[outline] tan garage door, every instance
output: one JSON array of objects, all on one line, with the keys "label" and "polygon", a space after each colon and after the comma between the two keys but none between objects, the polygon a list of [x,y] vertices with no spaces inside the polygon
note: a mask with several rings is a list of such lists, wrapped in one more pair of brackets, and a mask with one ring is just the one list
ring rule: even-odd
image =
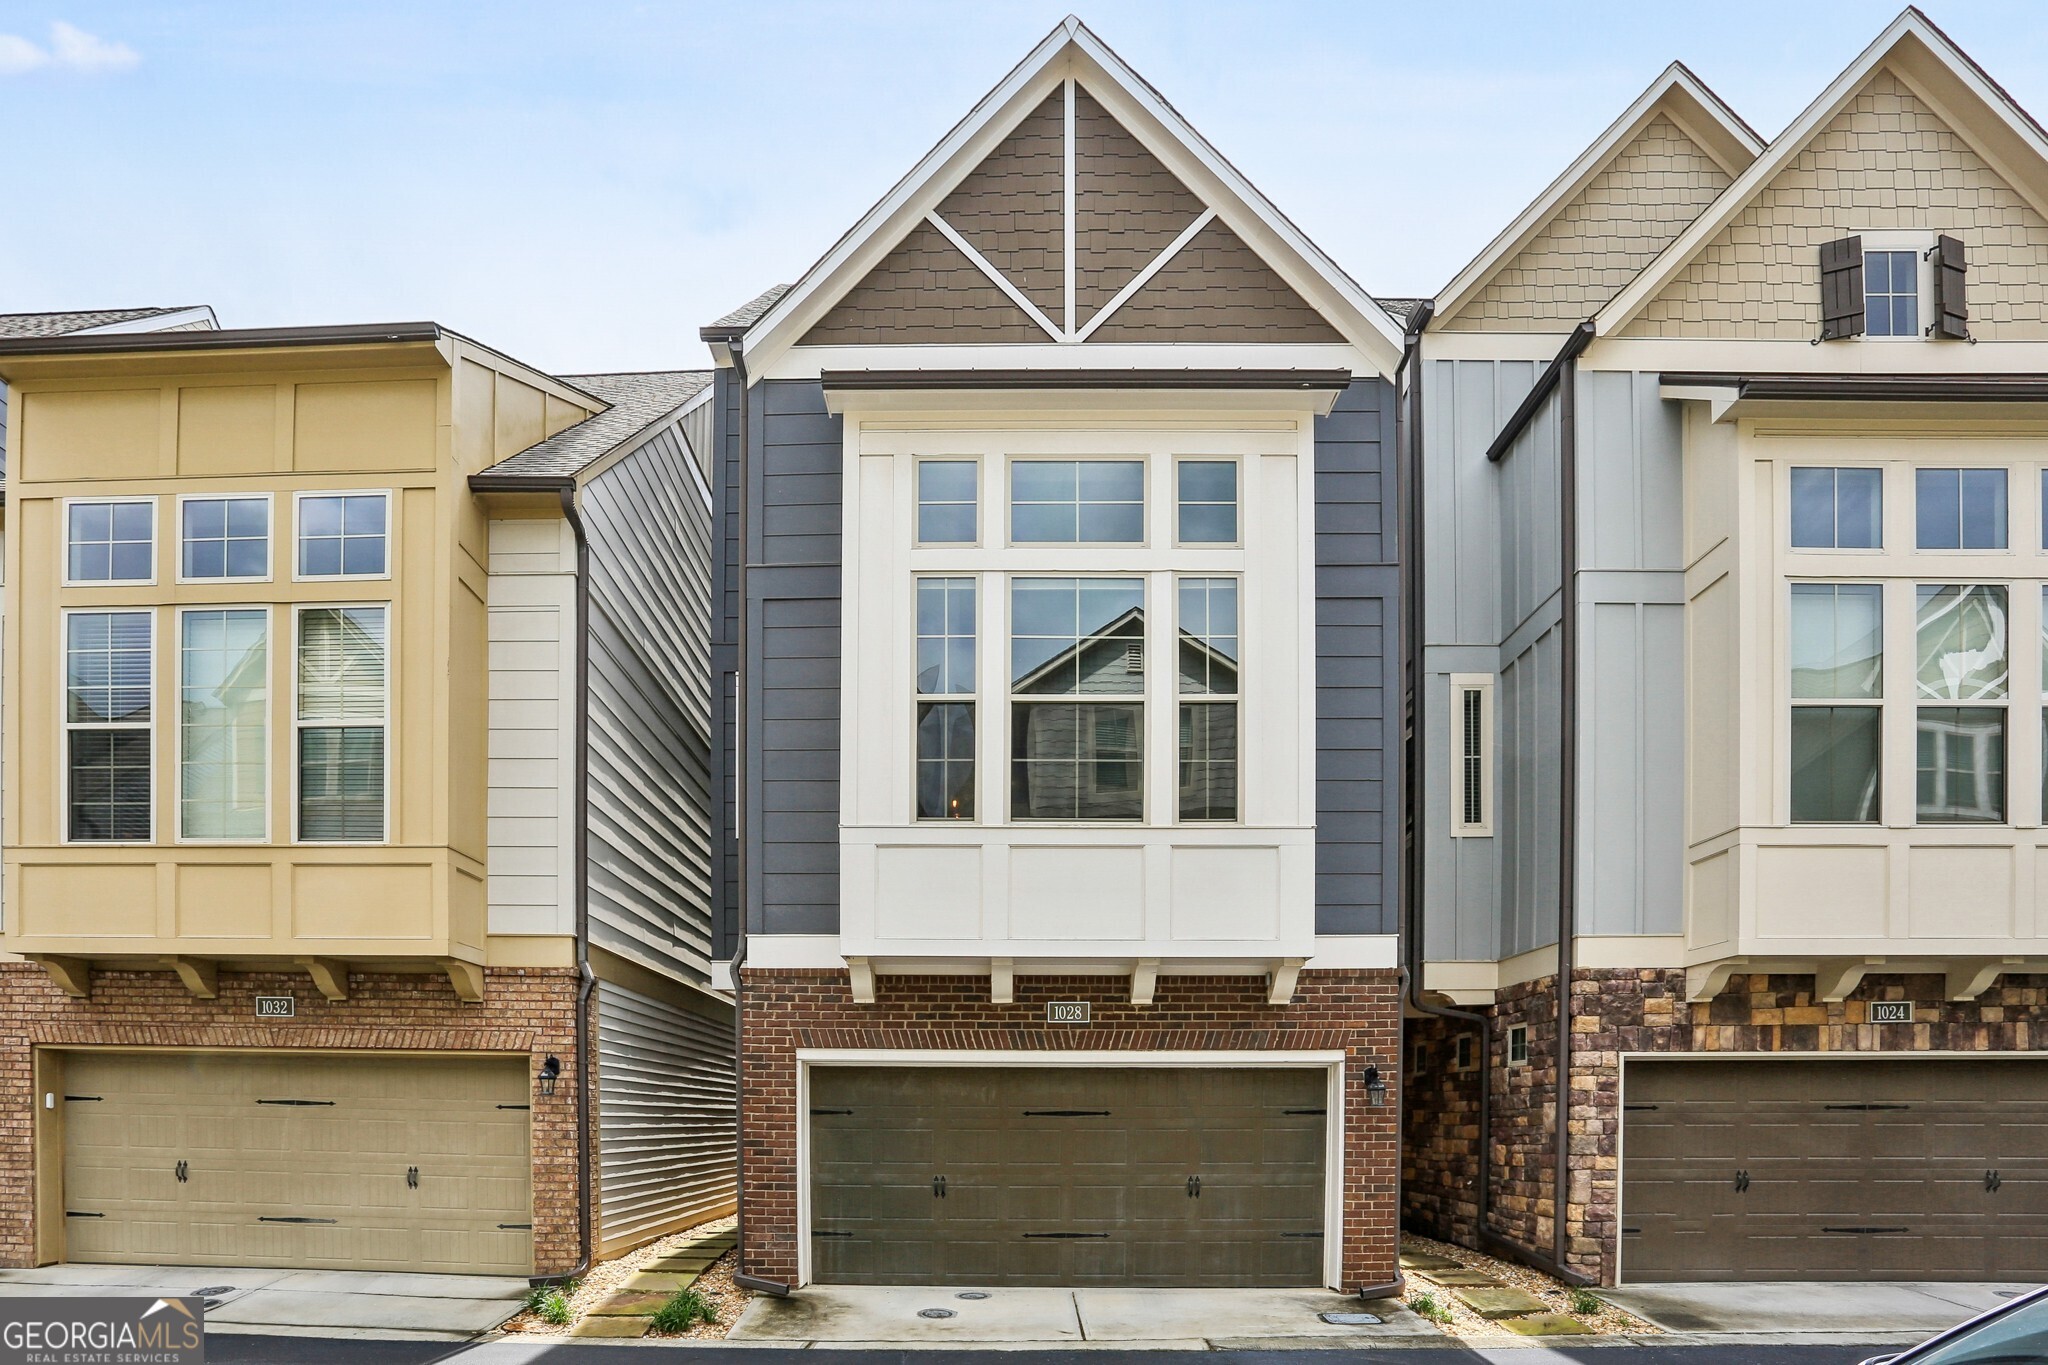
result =
[{"label": "tan garage door", "polygon": [[1312,1286],[1323,1284],[1326,1072],[1301,1069],[820,1068],[811,1072],[810,1105],[813,1277],[824,1283],[959,1285]]},{"label": "tan garage door", "polygon": [[2048,1280],[2048,1066],[2030,1060],[1889,1059],[1628,1062],[1625,1073],[1621,1277],[1628,1282],[1684,1280]]},{"label": "tan garage door", "polygon": [[68,1260],[92,1262],[268,1266],[513,1274],[531,1274],[529,1098],[523,1060],[184,1053],[67,1053],[63,1066],[64,1200]]}]

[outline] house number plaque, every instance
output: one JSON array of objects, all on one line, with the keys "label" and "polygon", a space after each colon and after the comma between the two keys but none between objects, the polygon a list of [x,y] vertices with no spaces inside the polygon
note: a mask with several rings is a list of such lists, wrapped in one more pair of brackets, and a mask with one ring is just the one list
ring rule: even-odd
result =
[{"label": "house number plaque", "polygon": [[1876,1001],[1869,1004],[1869,1023],[1913,1023],[1915,1018],[1915,1006],[1913,1001]]},{"label": "house number plaque", "polygon": [[1048,1023],[1085,1024],[1091,1022],[1091,1001],[1053,1001],[1046,1004],[1046,1018]]},{"label": "house number plaque", "polygon": [[280,1018],[288,1018],[295,1017],[295,996],[266,996],[260,995],[255,998],[255,1013],[257,1017]]}]

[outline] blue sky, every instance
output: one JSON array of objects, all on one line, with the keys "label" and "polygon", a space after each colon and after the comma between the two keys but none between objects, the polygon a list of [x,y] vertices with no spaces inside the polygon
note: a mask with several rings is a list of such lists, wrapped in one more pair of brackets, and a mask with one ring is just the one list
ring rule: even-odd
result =
[{"label": "blue sky", "polygon": [[[0,212],[0,311],[208,301],[228,326],[434,318],[552,371],[701,366],[695,328],[771,283],[793,279],[1070,9],[1074,9],[1370,291],[1433,293],[1673,58],[1682,58],[1766,136],[1774,134],[1898,12],[1894,0],[1512,3],[1147,0],[750,0],[746,3],[453,3],[0,3],[0,129],[5,129],[6,209]],[[1934,0],[1928,12],[2026,106],[2048,115],[2048,4]]]}]

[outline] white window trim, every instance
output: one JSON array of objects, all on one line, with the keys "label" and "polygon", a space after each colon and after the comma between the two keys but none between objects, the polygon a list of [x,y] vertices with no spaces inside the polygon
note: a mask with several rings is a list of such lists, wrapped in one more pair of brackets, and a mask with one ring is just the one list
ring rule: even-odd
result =
[{"label": "white window trim", "polygon": [[[158,611],[152,606],[65,608],[59,611],[59,692],[60,751],[58,764],[60,841],[61,845],[92,848],[152,846],[156,844],[161,791],[157,731],[160,712]],[[68,714],[69,621],[75,616],[141,614],[149,619],[149,666],[150,720],[145,724],[72,722]],[[75,840],[71,834],[69,802],[70,764],[69,735],[76,730],[116,730],[143,730],[149,735],[149,836],[140,840]]]},{"label": "white window trim", "polygon": [[[396,554],[396,530],[393,513],[395,502],[391,489],[329,488],[294,492],[290,550],[293,582],[349,582],[382,581],[392,579]],[[302,505],[306,500],[350,496],[380,496],[385,503],[384,526],[385,552],[383,572],[372,574],[308,574],[301,572]]]},{"label": "white window trim", "polygon": [[[60,507],[61,533],[59,540],[60,566],[60,586],[86,588],[153,586],[158,582],[158,559],[161,537],[159,498],[155,495],[100,495],[62,498]],[[75,505],[105,505],[109,504],[147,504],[150,509],[150,576],[138,579],[75,579],[71,577],[71,508]]]},{"label": "white window trim", "polygon": [[[1506,1066],[1511,1069],[1527,1068],[1530,1064],[1528,1041],[1529,1029],[1528,1024],[1514,1024],[1508,1028],[1503,1050]],[[1523,1055],[1518,1061],[1514,1055],[1514,1045],[1518,1034],[1522,1044]]]},{"label": "white window trim", "polygon": [[[175,527],[176,553],[174,581],[180,584],[243,584],[272,582],[275,576],[275,560],[278,542],[275,497],[268,491],[250,491],[195,494],[178,494],[176,501]],[[266,508],[265,569],[261,575],[231,576],[186,576],[184,569],[184,553],[186,541],[185,509],[192,502],[226,502],[239,500],[261,500]],[[387,508],[387,567],[389,562],[388,506]]]},{"label": "white window trim", "polygon": [[[984,649],[982,587],[981,575],[968,572],[914,574],[912,590],[912,628],[908,635],[912,654],[911,720],[909,758],[911,769],[908,821],[915,826],[974,826],[983,822],[985,787],[980,738],[981,727],[986,718],[978,686]],[[966,692],[926,694],[917,690],[915,656],[919,635],[915,619],[917,586],[926,581],[964,580],[971,584],[975,599],[974,662],[972,673],[976,685]],[[918,791],[917,710],[925,703],[967,703],[972,709],[976,734],[975,751],[972,757],[974,815],[963,820],[919,816],[917,809]]]},{"label": "white window trim", "polygon": [[[1156,544],[1173,544],[1171,538],[1155,535],[1153,518],[1156,514],[1151,466],[1154,457],[1141,454],[1032,454],[1007,456],[1000,461],[1005,546],[1016,548],[1072,550],[1115,550],[1134,551],[1152,548]],[[1134,541],[1037,541],[1018,539],[1014,527],[1014,468],[1020,464],[1079,464],[1092,462],[1137,464],[1141,470],[1140,495],[1141,539]]]},{"label": "white window trim", "polygon": [[[1172,460],[1170,543],[1176,548],[1225,549],[1241,547],[1244,542],[1244,496],[1245,480],[1244,459],[1239,456],[1217,455],[1208,456],[1190,455],[1175,455]],[[1184,541],[1180,535],[1180,470],[1183,463],[1229,463],[1234,469],[1236,537],[1228,541]],[[1205,506],[1216,504],[1200,503]]]},{"label": "white window trim", "polygon": [[[1920,342],[1930,339],[1927,329],[1934,316],[1935,300],[1934,272],[1926,255],[1936,244],[1937,232],[1933,230],[1869,229],[1852,231],[1861,241],[1861,249],[1866,254],[1875,251],[1881,252],[1912,251],[1916,253],[1916,276],[1919,329],[1912,335],[1874,335],[1868,331],[1868,319],[1866,310],[1865,330],[1855,340],[1883,344]],[[1867,285],[1864,300],[1867,309]]]},{"label": "white window trim", "polygon": [[[393,845],[392,779],[396,749],[392,701],[397,639],[395,603],[383,601],[324,601],[293,603],[290,648],[290,750],[287,761],[290,772],[290,816],[291,843],[299,847],[370,848]],[[385,612],[386,648],[382,727],[384,731],[382,837],[378,840],[310,840],[301,837],[299,733],[305,728],[358,728],[343,723],[301,720],[299,702],[301,619],[308,611],[348,609],[352,608],[377,608]]]},{"label": "white window trim", "polygon": [[[913,457],[910,484],[910,521],[912,545],[949,550],[967,550],[981,547],[984,543],[986,519],[982,496],[982,471],[980,458],[972,455],[932,455]],[[974,497],[971,503],[975,514],[975,536],[965,541],[925,541],[919,534],[920,513],[923,503],[920,494],[922,466],[927,463],[968,464],[974,471]]]},{"label": "white window trim", "polygon": [[[277,661],[275,627],[276,611],[268,605],[254,603],[181,605],[175,609],[173,692],[179,716],[173,724],[173,788],[170,795],[174,843],[181,845],[241,847],[271,844],[275,810],[274,769],[275,696],[269,695],[265,711],[263,742],[265,783],[263,834],[246,838],[204,838],[188,836],[183,831],[183,714],[185,617],[192,612],[261,611],[264,615],[266,658],[266,693],[274,694]],[[296,680],[296,653],[293,654],[293,676]]]},{"label": "white window trim", "polygon": [[[1494,705],[1495,675],[1479,673],[1454,673],[1449,676],[1451,700],[1450,716],[1451,766],[1451,833],[1453,838],[1490,837],[1494,834],[1496,753]],[[1472,693],[1478,693],[1480,709],[1480,786],[1478,794],[1482,819],[1476,822],[1466,820],[1465,814],[1468,789],[1465,776],[1464,719],[1465,698]]]},{"label": "white window trim", "polygon": [[[1242,826],[1245,822],[1245,772],[1251,747],[1247,741],[1246,673],[1249,661],[1244,645],[1246,611],[1244,577],[1241,573],[1228,574],[1192,573],[1174,573],[1172,583],[1174,617],[1168,635],[1171,653],[1166,663],[1172,705],[1171,716],[1176,743],[1170,757],[1173,770],[1173,825],[1199,828]],[[1179,720],[1182,704],[1229,701],[1237,710],[1237,815],[1230,820],[1194,819],[1181,816],[1179,798]],[[1181,693],[1178,670],[1180,588],[1189,579],[1226,579],[1235,585],[1237,601],[1238,678],[1236,690],[1227,695],[1212,693]],[[1147,685],[1149,691],[1152,666],[1148,660]]]}]

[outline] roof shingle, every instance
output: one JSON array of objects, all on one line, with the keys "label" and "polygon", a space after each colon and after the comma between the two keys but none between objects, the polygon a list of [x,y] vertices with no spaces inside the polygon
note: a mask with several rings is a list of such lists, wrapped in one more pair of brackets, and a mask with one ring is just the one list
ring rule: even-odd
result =
[{"label": "roof shingle", "polygon": [[712,370],[559,376],[561,380],[610,404],[608,408],[488,468],[483,473],[490,478],[571,478],[699,395],[712,381]]},{"label": "roof shingle", "polygon": [[58,336],[93,328],[190,311],[198,305],[7,314],[0,314],[0,337],[39,337]]}]

